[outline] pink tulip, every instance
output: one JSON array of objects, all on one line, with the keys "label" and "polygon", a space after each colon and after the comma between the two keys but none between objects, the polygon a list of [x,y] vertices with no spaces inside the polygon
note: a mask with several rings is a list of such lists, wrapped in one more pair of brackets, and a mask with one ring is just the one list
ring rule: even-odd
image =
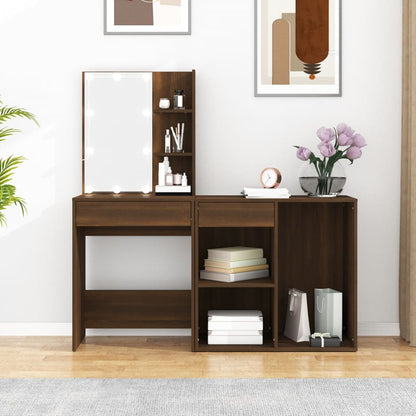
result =
[{"label": "pink tulip", "polygon": [[357,147],[360,148],[366,146],[366,142],[363,136],[359,134],[355,134],[352,139],[352,144]]},{"label": "pink tulip", "polygon": [[354,130],[349,126],[344,123],[340,123],[337,127],[337,131],[339,135],[344,134],[349,137],[352,137],[354,134]]},{"label": "pink tulip", "polygon": [[331,128],[321,127],[316,133],[319,139],[323,142],[328,142],[332,141],[335,137],[335,133],[333,129]]},{"label": "pink tulip", "polygon": [[352,146],[347,150],[346,155],[348,159],[353,160],[360,158],[362,154],[362,152],[360,148],[356,146]]},{"label": "pink tulip", "polygon": [[308,160],[311,153],[311,151],[307,148],[303,147],[299,147],[296,153],[297,157],[301,160],[304,161]]},{"label": "pink tulip", "polygon": [[330,142],[322,141],[318,146],[319,149],[321,153],[324,157],[329,157],[333,156],[336,152],[336,150],[332,143]]},{"label": "pink tulip", "polygon": [[352,144],[353,142],[353,138],[344,133],[340,133],[338,137],[338,142],[340,146],[348,146]]}]

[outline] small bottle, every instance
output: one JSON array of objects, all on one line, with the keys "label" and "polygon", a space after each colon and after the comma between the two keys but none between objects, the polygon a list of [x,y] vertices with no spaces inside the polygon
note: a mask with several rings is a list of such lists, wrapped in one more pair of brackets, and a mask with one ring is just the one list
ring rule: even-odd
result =
[{"label": "small bottle", "polygon": [[184,91],[182,90],[175,90],[174,95],[174,109],[177,110],[181,110],[185,109],[184,102]]},{"label": "small bottle", "polygon": [[182,176],[182,181],[181,185],[184,186],[188,186],[188,182],[186,173],[184,172]]},{"label": "small bottle", "polygon": [[165,138],[165,153],[171,153],[171,138],[170,134],[169,129],[166,129]]},{"label": "small bottle", "polygon": [[173,186],[173,178],[172,169],[169,167],[168,167],[165,180],[165,185],[168,186]]},{"label": "small bottle", "polygon": [[169,160],[167,156],[165,156],[163,162],[163,163],[165,167],[165,173],[167,173],[169,166],[170,168],[170,164]]}]

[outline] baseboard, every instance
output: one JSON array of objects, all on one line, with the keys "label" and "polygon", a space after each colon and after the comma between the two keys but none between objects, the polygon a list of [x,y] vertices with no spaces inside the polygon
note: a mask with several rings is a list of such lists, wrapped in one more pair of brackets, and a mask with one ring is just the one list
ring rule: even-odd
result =
[{"label": "baseboard", "polygon": [[400,336],[400,328],[399,323],[389,323],[367,322],[359,322],[358,325],[358,336]]},{"label": "baseboard", "polygon": [[[71,323],[0,323],[0,336],[72,336],[72,327]],[[87,329],[87,335],[92,336],[191,336],[191,329]],[[400,336],[399,323],[362,322],[358,324],[358,336]]]}]

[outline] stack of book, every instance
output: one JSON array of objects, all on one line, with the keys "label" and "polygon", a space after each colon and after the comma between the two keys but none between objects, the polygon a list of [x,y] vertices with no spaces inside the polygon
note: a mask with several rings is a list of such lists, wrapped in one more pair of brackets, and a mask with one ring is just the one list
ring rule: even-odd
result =
[{"label": "stack of book", "polygon": [[215,345],[261,345],[263,342],[263,319],[262,312],[257,310],[208,310],[208,344]]},{"label": "stack of book", "polygon": [[200,278],[202,279],[223,282],[234,282],[254,279],[265,278],[269,277],[269,267],[267,263],[267,259],[263,257],[263,249],[250,247],[237,246],[235,247],[228,247],[212,249],[208,249],[208,257],[205,261],[205,270],[200,270]]},{"label": "stack of book", "polygon": [[242,194],[247,198],[254,198],[252,199],[261,198],[282,199],[288,198],[291,196],[287,188],[254,188],[244,187]]}]

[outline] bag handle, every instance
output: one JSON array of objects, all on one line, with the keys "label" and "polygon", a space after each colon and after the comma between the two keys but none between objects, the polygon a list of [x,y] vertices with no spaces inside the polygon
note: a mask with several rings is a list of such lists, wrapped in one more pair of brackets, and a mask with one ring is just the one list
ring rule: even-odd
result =
[{"label": "bag handle", "polygon": [[322,297],[322,306],[320,309],[319,304],[319,295],[317,295],[316,298],[316,306],[318,313],[321,313],[321,315],[324,311],[324,307],[325,297]]},{"label": "bag handle", "polygon": [[298,296],[296,292],[292,289],[290,289],[288,293],[290,297],[289,304],[289,311],[292,315],[293,314],[295,307],[295,297]]}]

